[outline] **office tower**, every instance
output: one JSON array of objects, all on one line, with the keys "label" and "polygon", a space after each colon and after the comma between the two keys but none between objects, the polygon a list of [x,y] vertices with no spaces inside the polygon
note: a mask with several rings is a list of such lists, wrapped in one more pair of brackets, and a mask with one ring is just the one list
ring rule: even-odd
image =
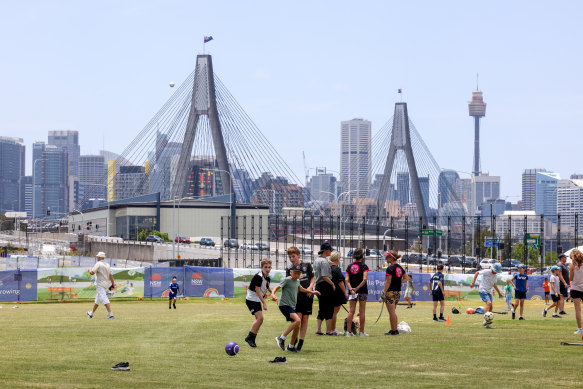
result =
[{"label": "office tower", "polygon": [[567,180],[559,180],[557,184],[557,212],[561,217],[561,228],[566,227],[574,231],[575,225],[576,223],[575,214],[578,214],[578,228],[579,232],[582,231],[583,223],[583,180],[579,179],[571,179]]},{"label": "office tower", "polygon": [[557,204],[557,184],[560,179],[560,174],[546,171],[544,172],[536,172],[535,195],[535,211],[537,215],[543,215],[552,222],[556,222]]},{"label": "office tower", "polygon": [[480,118],[485,117],[486,109],[486,103],[484,103],[483,98],[482,92],[478,90],[478,86],[476,91],[472,92],[472,101],[468,105],[469,111],[469,115],[474,118],[475,137],[474,148],[473,175],[478,177],[481,173],[480,158],[479,133],[480,135]]},{"label": "office tower", "polygon": [[83,208],[88,207],[84,204],[91,199],[99,199],[106,200],[107,167],[104,156],[100,155],[81,155],[79,159],[79,181],[80,187],[79,200],[78,204]]},{"label": "office tower", "polygon": [[[41,161],[38,165],[35,180],[40,177],[40,207],[35,209],[34,213],[36,218],[49,218],[54,219],[63,217],[69,212],[69,161],[68,154],[57,146],[47,145],[44,152],[42,154]],[[38,186],[35,191],[35,195],[39,195]],[[41,169],[39,174],[38,168]]]},{"label": "office tower", "polygon": [[74,209],[76,204],[79,200],[79,159],[80,155],[79,136],[78,131],[49,131],[48,138],[48,145],[52,145],[57,147],[68,154],[68,158],[69,180],[68,184],[70,192],[69,195],[69,209]]},{"label": "office tower", "polygon": [[[423,203],[427,214],[428,215],[430,214],[429,203],[429,188],[430,186],[429,177],[418,177],[419,184],[420,186]],[[414,193],[411,193],[411,202],[414,203],[416,202],[415,198]]]},{"label": "office tower", "polygon": [[444,204],[458,200],[459,200],[455,192],[455,186],[456,182],[459,178],[459,174],[454,170],[444,170],[440,172],[438,179],[438,207],[441,208]]},{"label": "office tower", "polygon": [[46,146],[45,142],[40,141],[33,143],[32,175],[33,177],[33,213],[32,217],[35,218],[42,214],[41,210],[42,196],[42,157],[45,150]]},{"label": "office tower", "polygon": [[537,172],[544,172],[547,170],[539,167],[534,169],[524,169],[522,176],[522,210],[535,210],[535,197],[536,175]]},{"label": "office tower", "polygon": [[4,137],[0,136],[0,213],[8,211],[19,211],[21,208],[21,180],[25,173],[25,147],[21,138]]},{"label": "office tower", "polygon": [[490,176],[486,174],[472,177],[471,206],[469,209],[470,216],[474,215],[480,205],[489,200],[497,200],[500,196],[500,176]]},{"label": "office tower", "polygon": [[399,201],[401,207],[403,207],[410,202],[410,197],[409,193],[410,191],[409,172],[397,172],[397,198]]},{"label": "office tower", "polygon": [[144,195],[148,193],[149,185],[149,179],[148,181],[149,174],[148,167],[142,166],[119,166],[119,172],[115,176],[115,200],[118,200],[136,197]]},{"label": "office tower", "polygon": [[[310,178],[311,201],[318,201],[324,204],[328,204],[336,200],[337,188],[337,180],[332,173],[327,173],[325,168],[316,168],[316,175]],[[344,195],[339,201],[345,200],[347,195]]]},{"label": "office tower", "polygon": [[28,218],[32,218],[32,208],[33,191],[32,193],[33,187],[33,176],[23,176],[21,182],[21,207],[20,212],[26,212]]},{"label": "office tower", "polygon": [[363,198],[367,197],[370,187],[371,175],[371,122],[363,119],[356,119],[341,122],[341,138],[340,179],[344,191],[347,191],[346,200],[350,203],[353,198]]}]

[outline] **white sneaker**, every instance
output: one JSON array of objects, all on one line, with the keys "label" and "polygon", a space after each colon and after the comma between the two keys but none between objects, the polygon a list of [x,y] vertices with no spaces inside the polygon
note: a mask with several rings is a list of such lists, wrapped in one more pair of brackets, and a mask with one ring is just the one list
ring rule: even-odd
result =
[{"label": "white sneaker", "polygon": [[105,318],[109,319],[113,319],[114,317],[114,315],[112,314],[109,315]]},{"label": "white sneaker", "polygon": [[486,320],[484,319],[483,323],[482,324],[482,325],[487,327],[488,324]]},{"label": "white sneaker", "polygon": [[350,337],[354,337],[356,335],[351,332],[346,332],[346,336]]},{"label": "white sneaker", "polygon": [[339,330],[334,330],[333,333],[334,333],[338,336],[344,335],[344,333],[342,332],[337,331]]},{"label": "white sneaker", "polygon": [[363,337],[368,337],[369,335],[368,334],[364,332],[360,332],[360,336]]},{"label": "white sneaker", "polygon": [[91,311],[86,311],[86,315],[90,318],[94,317],[93,316],[90,312]]},{"label": "white sneaker", "polygon": [[578,330],[574,332],[574,335],[582,335],[583,333],[583,329],[579,328]]}]

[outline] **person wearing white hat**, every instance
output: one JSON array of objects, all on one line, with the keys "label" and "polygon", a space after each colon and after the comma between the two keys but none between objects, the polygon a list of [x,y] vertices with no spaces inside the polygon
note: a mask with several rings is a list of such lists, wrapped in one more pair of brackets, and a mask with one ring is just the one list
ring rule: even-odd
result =
[{"label": "person wearing white hat", "polygon": [[96,295],[94,306],[92,311],[86,311],[87,317],[91,318],[101,302],[105,306],[108,312],[107,319],[113,319],[114,317],[111,309],[110,302],[107,296],[106,289],[113,290],[115,286],[115,283],[110,266],[104,261],[105,257],[105,252],[100,252],[96,255],[97,261],[93,267],[88,269],[89,273],[92,275],[96,275],[96,283],[97,297]]}]

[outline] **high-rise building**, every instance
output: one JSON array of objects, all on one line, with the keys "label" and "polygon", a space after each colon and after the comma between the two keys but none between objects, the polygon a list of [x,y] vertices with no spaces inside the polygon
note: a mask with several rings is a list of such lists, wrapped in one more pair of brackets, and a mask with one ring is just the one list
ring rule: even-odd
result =
[{"label": "high-rise building", "polygon": [[485,117],[486,109],[486,103],[484,103],[483,98],[482,92],[478,90],[478,86],[476,91],[472,92],[472,101],[468,105],[469,111],[469,115],[473,117],[475,126],[475,136],[473,170],[473,175],[478,176],[481,174],[480,157],[479,134],[480,132],[480,118]]},{"label": "high-rise building", "polygon": [[343,190],[348,192],[346,200],[350,201],[354,198],[363,198],[367,197],[370,187],[371,175],[371,122],[363,119],[353,119],[353,120],[341,122],[341,133],[340,180],[342,184]]},{"label": "high-rise building", "polygon": [[43,154],[46,148],[45,142],[39,141],[33,143],[32,164],[33,188],[33,213],[32,217],[35,218],[42,214],[41,210],[42,198],[42,171],[43,173],[42,164]]},{"label": "high-rise building", "polygon": [[119,166],[119,172],[115,176],[115,199],[118,200],[136,197],[144,195],[148,193],[149,185],[149,176],[147,167],[141,166]]},{"label": "high-rise building", "polygon": [[52,145],[57,147],[68,154],[68,158],[69,180],[68,184],[70,192],[69,195],[69,209],[74,209],[79,200],[79,196],[80,192],[79,187],[79,163],[80,153],[79,136],[78,131],[49,131],[48,138],[48,145]]},{"label": "high-rise building", "polygon": [[[66,215],[69,211],[69,176],[68,172],[69,164],[68,154],[57,146],[47,145],[41,157],[41,163],[35,163],[38,165],[35,180],[40,177],[40,207],[35,207],[35,218],[43,218],[47,217],[55,219]],[[35,194],[39,194],[37,186]],[[39,174],[38,168],[41,169]]]},{"label": "high-rise building", "polygon": [[21,180],[25,173],[25,147],[21,138],[2,137],[0,139],[0,213],[7,211],[19,211],[21,208]]},{"label": "high-rise building", "polygon": [[544,172],[547,170],[539,167],[534,169],[524,169],[522,176],[522,210],[528,211],[532,210],[533,212],[535,209],[535,198],[536,176],[537,172]]},{"label": "high-rise building", "polygon": [[456,195],[455,190],[455,186],[456,182],[459,178],[459,174],[454,170],[442,170],[439,175],[438,180],[438,207],[441,208],[445,204],[451,201],[455,201],[459,200]]},{"label": "high-rise building", "polygon": [[[427,214],[428,215],[430,214],[429,201],[429,189],[430,187],[429,176],[425,177],[418,177],[419,184],[420,186],[423,203]],[[411,202],[415,203],[415,198],[414,193],[411,193]]]},{"label": "high-rise building", "polygon": [[399,201],[401,207],[403,207],[410,202],[410,187],[409,172],[397,172],[397,198]]},{"label": "high-rise building", "polygon": [[536,172],[535,195],[535,211],[537,215],[543,215],[552,222],[556,222],[557,218],[556,216],[557,212],[557,185],[560,178],[560,174],[546,171],[544,172]]},{"label": "high-rise building", "polygon": [[490,176],[486,174],[481,175],[472,177],[471,207],[469,208],[470,216],[474,215],[478,209],[478,207],[488,200],[497,200],[500,196],[500,176]]},{"label": "high-rise building", "polygon": [[20,212],[26,212],[28,218],[32,218],[32,205],[33,191],[32,193],[33,187],[33,180],[32,176],[23,176],[21,182],[21,207]]},{"label": "high-rise building", "polygon": [[105,200],[107,191],[107,167],[105,159],[103,155],[81,155],[79,159],[79,182],[80,188],[78,204],[83,208],[89,207],[89,199],[98,199]]},{"label": "high-rise building", "polygon": [[[337,188],[337,180],[332,173],[327,173],[325,168],[318,168],[316,171],[316,175],[310,178],[310,182],[311,200],[320,202],[326,205],[336,200]],[[344,200],[343,198],[338,200]]]},{"label": "high-rise building", "polygon": [[576,222],[575,219],[575,214],[578,214],[578,228],[581,232],[583,225],[583,180],[575,179],[571,179],[567,180],[559,180],[557,184],[557,212],[561,217],[561,226],[574,230]]}]

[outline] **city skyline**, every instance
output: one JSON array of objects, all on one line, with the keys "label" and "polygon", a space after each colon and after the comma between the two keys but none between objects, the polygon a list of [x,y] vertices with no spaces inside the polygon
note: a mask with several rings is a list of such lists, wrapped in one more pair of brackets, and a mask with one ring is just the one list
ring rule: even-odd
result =
[{"label": "city skyline", "polygon": [[[402,87],[404,100],[414,109],[412,119],[441,167],[467,173],[472,170],[473,138],[473,119],[467,116],[467,104],[475,83],[475,73],[480,72],[480,88],[488,102],[488,116],[481,122],[481,171],[502,178],[502,197],[520,195],[522,170],[540,166],[566,177],[583,170],[565,144],[577,149],[582,146],[578,133],[582,114],[578,104],[582,81],[578,74],[582,57],[572,49],[581,35],[576,17],[581,12],[581,4],[553,6],[542,3],[529,3],[528,9],[517,4],[492,3],[488,8],[473,4],[458,5],[454,14],[446,7],[423,2],[422,6],[372,3],[356,9],[347,2],[340,2],[333,8],[314,3],[307,16],[300,7],[280,7],[264,3],[265,9],[257,14],[237,3],[219,13],[217,4],[205,4],[205,10],[183,1],[170,6],[149,2],[121,4],[49,6],[39,2],[3,5],[0,30],[13,37],[7,44],[8,60],[0,65],[4,90],[0,102],[6,111],[0,118],[0,135],[25,138],[27,175],[31,173],[32,142],[45,140],[49,130],[79,130],[81,154],[96,154],[101,148],[120,153],[170,95],[169,81],[179,83],[194,69],[195,55],[202,50],[202,35],[212,33],[215,39],[206,46],[215,59],[215,71],[296,173],[303,177],[302,150],[310,167],[323,166],[339,171],[337,157],[341,147],[336,137],[338,122],[349,117],[364,117],[371,121],[373,136],[391,117],[393,104],[402,97],[396,91]],[[326,21],[349,16],[356,16],[354,25],[344,29]],[[198,11],[204,15],[195,32],[182,22]],[[341,61],[349,48],[365,54],[365,61]],[[298,53],[314,58],[309,68],[298,67]],[[384,27],[378,21],[392,14],[403,15]],[[44,59],[43,73],[32,70],[39,57]],[[305,26],[300,30],[290,21],[301,17]],[[411,30],[407,23],[413,19],[424,28]],[[390,54],[396,50],[404,54],[395,62]],[[102,19],[112,26],[109,30],[100,29]],[[153,32],[147,26],[157,24],[160,28]],[[146,23],[132,21],[136,15]],[[477,42],[476,50],[466,50]],[[408,39],[399,38],[405,30]],[[17,13],[21,18],[7,18]]]}]

